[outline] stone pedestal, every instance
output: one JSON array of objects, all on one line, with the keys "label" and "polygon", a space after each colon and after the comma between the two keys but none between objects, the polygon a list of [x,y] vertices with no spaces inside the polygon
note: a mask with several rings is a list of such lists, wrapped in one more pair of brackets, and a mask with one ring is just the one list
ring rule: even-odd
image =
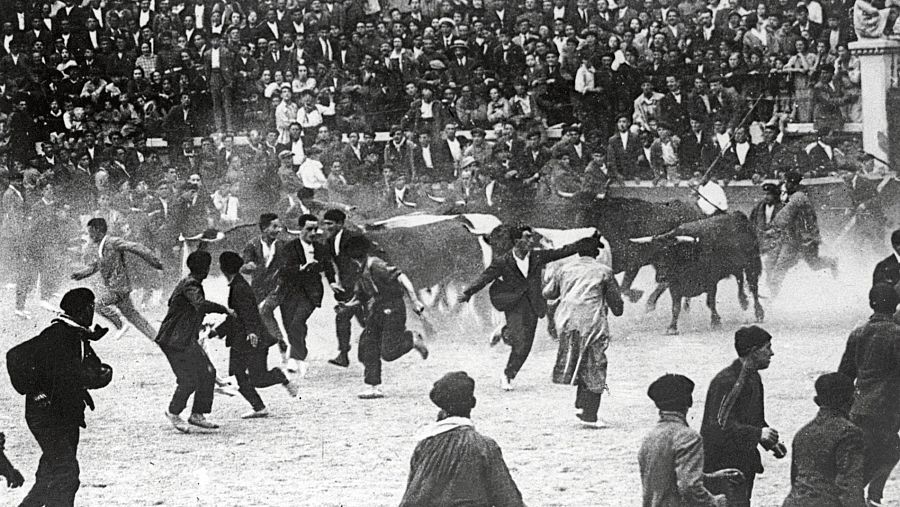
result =
[{"label": "stone pedestal", "polygon": [[[866,152],[897,165],[900,161],[891,160],[887,141],[889,129],[886,98],[888,88],[897,86],[897,73],[900,68],[900,40],[886,39],[862,39],[849,44],[850,53],[859,58],[861,75],[861,97],[863,136],[863,146]],[[900,139],[894,139],[893,142],[900,143]]]}]

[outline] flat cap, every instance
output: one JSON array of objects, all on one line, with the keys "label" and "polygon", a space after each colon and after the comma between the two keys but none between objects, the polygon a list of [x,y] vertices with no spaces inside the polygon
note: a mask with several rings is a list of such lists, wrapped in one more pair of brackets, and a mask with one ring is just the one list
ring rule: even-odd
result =
[{"label": "flat cap", "polygon": [[690,404],[692,394],[694,387],[694,382],[687,377],[679,374],[665,374],[656,380],[649,386],[647,394],[661,410],[685,408],[685,406]]},{"label": "flat cap", "polygon": [[734,337],[735,343],[735,348],[739,357],[744,357],[756,348],[762,346],[771,341],[772,337],[769,333],[760,327],[755,325],[741,327],[737,330]]},{"label": "flat cap", "polygon": [[429,396],[432,402],[442,409],[452,414],[460,410],[464,411],[472,408],[474,401],[474,395],[475,381],[466,372],[460,371],[454,371],[446,374],[435,382]]}]

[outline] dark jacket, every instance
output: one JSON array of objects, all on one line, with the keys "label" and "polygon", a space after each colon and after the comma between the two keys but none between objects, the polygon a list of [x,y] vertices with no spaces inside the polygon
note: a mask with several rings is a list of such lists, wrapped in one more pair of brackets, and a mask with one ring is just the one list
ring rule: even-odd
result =
[{"label": "dark jacket", "polygon": [[[436,434],[423,439],[415,448],[411,461],[407,488],[400,507],[426,506],[435,507],[468,506],[517,507],[524,506],[521,495],[507,468],[500,449],[495,441],[478,433],[469,423]],[[451,418],[436,424],[451,426],[453,419],[469,420],[458,418]]]},{"label": "dark jacket", "polygon": [[[84,410],[87,405],[93,409],[93,401],[87,390],[83,387],[80,379],[83,357],[83,342],[89,337],[89,331],[65,319],[54,319],[50,326],[43,330],[36,339],[41,342],[38,348],[44,352],[37,358],[36,379],[36,392],[26,397],[26,418],[35,421],[46,421],[54,426],[67,425],[77,425],[85,428]],[[47,401],[35,401],[34,396],[41,393],[47,396]]]},{"label": "dark jacket", "polygon": [[[325,246],[317,242],[313,242],[314,259],[307,259],[300,238],[296,238],[285,244],[283,262],[280,269],[278,293],[286,297],[295,297],[299,296],[306,297],[318,307],[321,303],[324,294],[324,290],[320,274],[324,272],[329,282],[334,282],[334,270]],[[299,268],[311,260],[315,260],[319,263],[304,272]]]},{"label": "dark jacket", "polygon": [[270,344],[274,340],[268,340],[260,317],[256,299],[250,285],[241,274],[236,274],[229,284],[228,307],[236,312],[237,318],[229,316],[226,320],[224,329],[226,338],[225,345],[243,351],[253,350],[247,338],[249,334],[254,334],[259,337],[263,345]]},{"label": "dark jacket", "polygon": [[741,360],[735,360],[732,364],[718,373],[711,382],[707,394],[701,431],[704,443],[705,455],[705,464],[704,469],[707,473],[726,468],[736,468],[746,475],[762,473],[763,469],[757,448],[763,427],[769,426],[765,419],[762,380],[757,372],[750,373],[742,390],[738,396],[725,427],[720,427],[717,418],[719,410],[737,380],[742,368]]},{"label": "dark jacket", "polygon": [[170,351],[184,351],[193,344],[197,344],[199,333],[204,316],[209,313],[227,313],[227,309],[221,305],[205,299],[205,295],[201,281],[196,279],[192,275],[188,275],[178,283],[168,301],[168,310],[155,341],[164,349]]},{"label": "dark jacket", "polygon": [[516,300],[515,307],[520,308],[528,304],[531,311],[539,317],[543,317],[546,313],[547,304],[542,294],[542,284],[541,275],[543,267],[549,263],[567,257],[576,253],[581,243],[577,242],[558,249],[548,250],[532,250],[529,255],[528,277],[523,276],[516,262],[513,251],[495,259],[483,272],[473,284],[464,290],[464,294],[470,297],[495,280],[502,279],[504,283],[504,290],[508,293],[507,297],[511,300]]},{"label": "dark jacket", "polygon": [[240,273],[252,276],[250,284],[253,289],[254,295],[260,302],[277,289],[279,268],[283,264],[284,250],[286,242],[277,238],[273,243],[275,250],[272,262],[267,268],[262,249],[261,238],[257,237],[247,243],[243,251],[243,258],[245,263],[253,263],[257,266],[252,270],[245,264]]},{"label": "dark jacket", "polygon": [[865,324],[857,328],[851,333],[839,366],[838,371],[856,381],[856,391],[851,414],[880,417],[887,423],[895,424],[900,418],[900,324],[896,323],[891,315],[874,313]]},{"label": "dark jacket", "polygon": [[[327,244],[329,261],[332,265],[336,276],[336,280],[345,290],[352,291],[355,286],[360,274],[361,270],[360,266],[346,253],[346,245],[351,238],[360,236],[365,238],[365,235],[360,231],[344,228],[341,234],[339,248],[335,248],[336,238],[330,238]],[[375,246],[367,238],[370,253],[375,252]]]},{"label": "dark jacket", "polygon": [[814,419],[801,428],[795,436],[792,447],[791,490],[782,507],[865,507],[866,503],[863,493],[863,459],[864,453],[863,432],[843,415],[832,409],[822,408]]},{"label": "dark jacket", "polygon": [[886,283],[894,286],[898,283],[900,283],[900,262],[894,254],[891,255],[878,263],[875,268],[873,274],[873,285],[880,283]]}]

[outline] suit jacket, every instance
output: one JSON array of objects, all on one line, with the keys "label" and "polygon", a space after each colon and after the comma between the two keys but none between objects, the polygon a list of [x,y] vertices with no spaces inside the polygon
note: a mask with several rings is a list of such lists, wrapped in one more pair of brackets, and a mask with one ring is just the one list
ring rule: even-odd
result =
[{"label": "suit jacket", "polygon": [[121,238],[113,236],[106,236],[101,242],[102,248],[98,249],[98,257],[85,268],[75,274],[85,277],[92,275],[99,271],[105,287],[110,291],[119,294],[131,292],[131,284],[126,265],[125,254],[130,253],[136,255],[155,268],[162,269],[162,264],[149,248],[138,243],[127,241]]},{"label": "suit jacket", "polygon": [[623,146],[620,134],[616,133],[608,139],[607,162],[611,172],[619,174],[626,178],[634,177],[635,173],[635,166],[642,152],[641,146],[641,142],[638,136],[629,132],[627,138],[627,147]]},{"label": "suit jacket", "polygon": [[199,346],[198,339],[204,316],[210,313],[227,313],[227,309],[222,305],[206,300],[202,282],[189,274],[178,283],[168,301],[168,309],[155,341],[165,351],[181,352],[193,346]]},{"label": "suit jacket", "polygon": [[[274,292],[277,287],[279,270],[284,261],[284,250],[286,242],[277,238],[273,243],[275,250],[272,261],[267,268],[265,261],[260,237],[256,237],[247,243],[243,250],[243,258],[245,263],[240,272],[251,276],[251,285],[256,298],[261,301]],[[257,266],[251,270],[248,264],[252,262]]]},{"label": "suit jacket", "polygon": [[[329,282],[335,282],[334,270],[329,258],[327,248],[319,242],[313,243],[314,259],[307,259],[300,239],[296,238],[285,244],[284,255],[279,274],[279,285],[277,290],[279,294],[289,298],[301,297],[307,299],[317,307],[321,305],[324,290],[320,275],[324,272]],[[306,271],[300,271],[301,266],[312,260],[319,263]]]},{"label": "suit jacket", "polygon": [[[230,50],[221,45],[220,50],[220,67],[219,71],[224,81],[226,86],[230,86],[233,79],[233,55]],[[207,49],[203,55],[203,63],[206,77],[208,77],[212,71],[212,60],[211,62],[212,49]]]},{"label": "suit jacket", "polygon": [[528,311],[539,317],[545,317],[547,306],[542,294],[542,269],[546,264],[575,254],[579,246],[578,242],[558,249],[548,250],[532,250],[529,255],[528,275],[524,276],[518,267],[512,250],[502,256],[496,258],[469,287],[464,290],[464,294],[470,297],[495,280],[502,279],[504,296],[515,301],[513,311],[520,312]]},{"label": "suit jacket", "polygon": [[354,288],[359,278],[361,271],[359,266],[346,252],[346,246],[351,238],[358,237],[362,237],[367,240],[369,252],[373,253],[378,250],[375,244],[373,243],[360,231],[352,229],[344,228],[340,236],[338,248],[336,250],[337,237],[330,238],[327,244],[329,261],[332,265],[336,278],[340,285],[347,291],[347,296],[351,296]]},{"label": "suit jacket", "polygon": [[689,120],[690,112],[690,100],[686,93],[682,90],[681,95],[681,103],[677,102],[674,96],[671,92],[666,93],[664,97],[660,102],[660,109],[659,113],[662,120],[668,123],[672,128],[675,134],[680,136],[689,130],[690,126]]},{"label": "suit jacket", "polygon": [[[717,176],[724,178],[736,177],[739,179],[746,179],[751,176],[758,164],[757,159],[760,157],[758,145],[751,144],[743,163],[740,163],[737,153],[735,144],[732,144],[723,155],[721,161],[717,164],[716,171]],[[740,166],[739,170],[734,169],[736,166]]]},{"label": "suit jacket", "polygon": [[873,274],[873,285],[880,283],[886,283],[894,286],[900,283],[900,262],[895,254],[892,254],[878,263],[875,268]]},{"label": "suit jacket", "polygon": [[236,274],[229,284],[228,307],[237,313],[237,318],[229,316],[223,325],[226,338],[225,343],[227,347],[232,347],[237,350],[246,351],[255,350],[247,340],[248,334],[254,334],[261,339],[260,347],[264,349],[266,341],[271,344],[271,340],[266,340],[265,328],[262,323],[254,292],[244,277],[240,274]]}]

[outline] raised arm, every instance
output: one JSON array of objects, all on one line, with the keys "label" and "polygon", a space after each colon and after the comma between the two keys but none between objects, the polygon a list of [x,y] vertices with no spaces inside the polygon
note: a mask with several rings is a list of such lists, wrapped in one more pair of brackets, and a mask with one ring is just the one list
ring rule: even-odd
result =
[{"label": "raised arm", "polygon": [[206,300],[202,288],[198,285],[188,285],[183,292],[184,296],[195,309],[203,314],[216,313],[228,314],[229,310],[220,304]]},{"label": "raised arm", "polygon": [[139,243],[127,241],[120,238],[115,238],[115,240],[112,244],[113,248],[119,251],[127,252],[135,254],[157,270],[162,270],[163,266],[161,262],[149,248]]}]

